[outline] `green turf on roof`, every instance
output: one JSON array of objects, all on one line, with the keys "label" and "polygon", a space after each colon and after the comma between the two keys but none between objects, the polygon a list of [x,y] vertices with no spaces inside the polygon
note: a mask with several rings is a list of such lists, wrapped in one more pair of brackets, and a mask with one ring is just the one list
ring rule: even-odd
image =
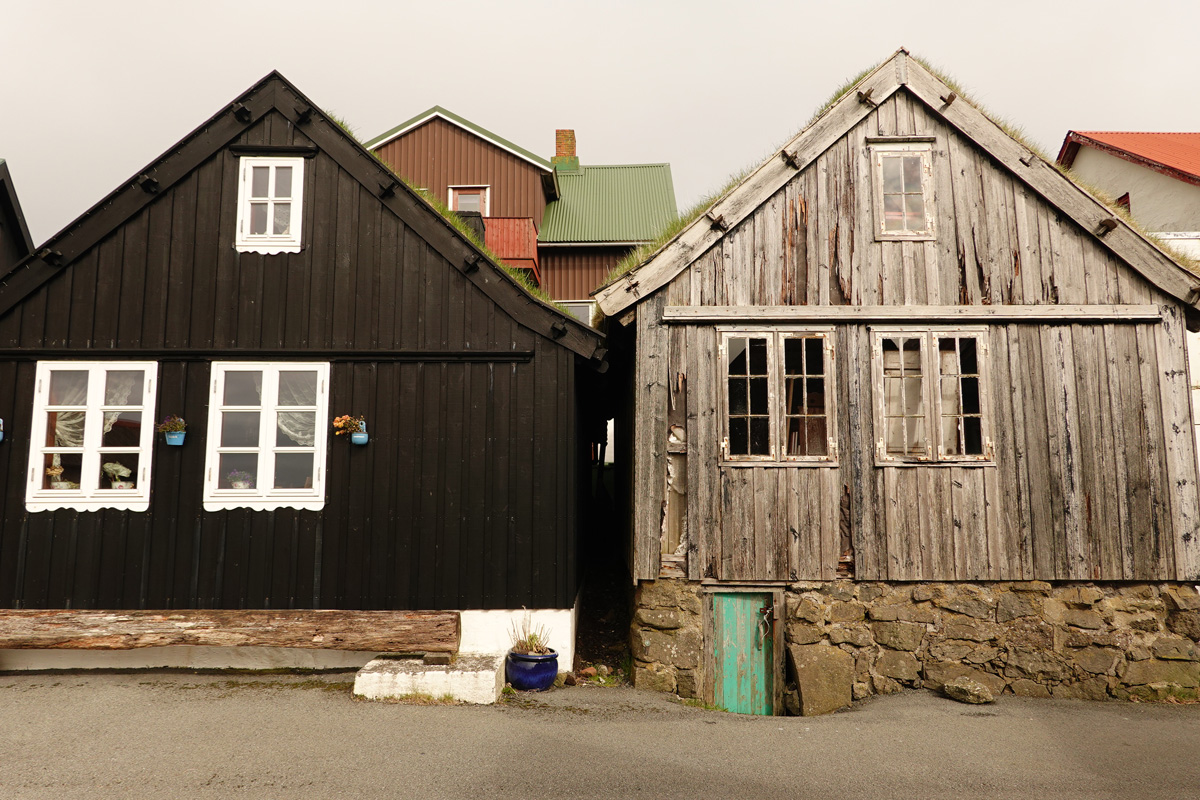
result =
[{"label": "green turf on roof", "polygon": [[567,243],[638,242],[650,240],[677,214],[670,164],[642,164],[638,165],[619,165],[583,166],[577,171],[557,171],[561,198],[547,204],[539,237],[540,243]]}]

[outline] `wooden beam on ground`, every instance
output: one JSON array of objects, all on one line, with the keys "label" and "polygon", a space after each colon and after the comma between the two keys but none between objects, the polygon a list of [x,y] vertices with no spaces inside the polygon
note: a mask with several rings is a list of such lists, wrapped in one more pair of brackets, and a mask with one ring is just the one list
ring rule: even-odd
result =
[{"label": "wooden beam on ground", "polygon": [[845,322],[914,322],[918,321],[956,323],[968,321],[997,322],[1160,322],[1162,317],[1162,310],[1156,305],[986,305],[964,306],[924,305],[897,306],[893,305],[827,306],[669,306],[663,310],[663,321],[670,324],[777,322],[803,323],[812,322],[832,323]]},{"label": "wooden beam on ground", "polygon": [[180,645],[229,647],[265,646],[384,652],[457,652],[461,636],[458,612],[310,610],[174,610],[168,611],[0,610],[0,649],[70,649],[117,650]]}]

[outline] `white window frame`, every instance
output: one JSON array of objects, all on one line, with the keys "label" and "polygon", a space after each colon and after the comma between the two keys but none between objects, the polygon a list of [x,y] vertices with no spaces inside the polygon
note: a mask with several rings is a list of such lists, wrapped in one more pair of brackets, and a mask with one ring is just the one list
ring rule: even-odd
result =
[{"label": "white window frame", "polygon": [[[994,446],[991,424],[992,417],[990,400],[992,392],[990,376],[989,329],[985,326],[952,327],[936,326],[898,326],[878,327],[872,326],[870,330],[871,341],[872,387],[875,398],[874,406],[875,458],[876,466],[892,466],[941,464],[964,466],[994,466]],[[924,455],[908,456],[888,454],[886,449],[885,428],[885,401],[882,343],[884,339],[898,337],[919,339],[922,359],[922,397],[927,437]],[[941,423],[943,410],[941,393],[933,388],[941,386],[942,375],[937,343],[940,338],[975,338],[978,375],[982,453],[971,455],[946,455]]]},{"label": "white window frame", "polygon": [[481,208],[481,215],[485,217],[490,216],[490,185],[454,185],[448,187],[448,207],[457,213],[456,204],[456,196],[464,190],[468,190],[479,193],[482,199]]},{"label": "white window frame", "polygon": [[596,301],[592,300],[560,300],[559,303],[571,316],[587,325],[591,326],[596,306]]},{"label": "white window frame", "polygon": [[[107,508],[144,512],[149,506],[158,364],[153,361],[38,361],[36,372],[25,509],[30,512],[70,509],[78,511],[92,511]],[[85,371],[89,372],[86,399],[83,407],[85,418],[83,446],[74,448],[43,445],[47,435],[48,413],[57,407],[49,404],[50,376],[53,371]],[[44,489],[45,454],[49,450],[82,454],[80,489]],[[138,446],[107,447],[102,445],[103,429],[103,412],[107,410],[140,411],[141,423]],[[103,455],[108,452],[129,452],[135,450],[138,454],[138,467],[133,489],[102,488],[99,483]],[[109,406],[104,403],[105,375],[109,371],[143,370],[145,374],[140,403]],[[71,410],[80,410],[80,406],[72,405]]]},{"label": "white window frame", "polygon": [[[729,466],[807,466],[836,467],[838,463],[838,440],[836,390],[837,385],[834,352],[834,326],[779,327],[718,327],[719,345],[718,393],[721,431],[721,464]],[[825,391],[827,438],[827,452],[823,455],[787,455],[785,446],[787,418],[785,403],[784,342],[791,338],[819,338],[824,340]],[[767,342],[768,411],[770,420],[769,453],[765,455],[737,455],[729,453],[728,358],[728,341],[732,338],[765,338]]]},{"label": "white window frame", "polygon": [[[879,241],[929,241],[935,238],[935,217],[933,183],[933,147],[931,142],[898,141],[885,143],[876,143],[869,146],[870,154],[875,226],[875,239]],[[921,161],[921,184],[926,228],[922,230],[886,230],[883,194],[883,159],[888,156],[919,154]]]},{"label": "white window frame", "polygon": [[[326,458],[330,427],[328,411],[329,379],[329,364],[325,362],[213,362],[211,366],[209,412],[203,498],[205,511],[214,511],[242,508],[265,510],[288,508],[307,510],[322,510],[325,500]],[[314,463],[312,488],[274,489],[274,457],[279,448],[275,446],[275,435],[279,372],[312,370],[317,372],[318,386],[314,412],[316,416],[313,451]],[[225,379],[230,372],[262,371],[258,446],[253,448],[231,448],[235,451],[256,452],[259,458],[256,487],[248,489],[220,488],[219,466],[221,453],[231,451],[220,444]],[[232,406],[231,411],[248,410],[248,406]]]},{"label": "white window frame", "polygon": [[[300,251],[304,208],[304,157],[292,157],[242,156],[239,161],[237,221],[235,248],[238,252],[251,252],[265,254],[294,253]],[[291,193],[290,232],[286,234],[250,234],[251,186],[253,167],[270,167],[268,222],[269,228],[273,219],[272,209],[274,205],[275,167],[291,167],[293,172]]]}]

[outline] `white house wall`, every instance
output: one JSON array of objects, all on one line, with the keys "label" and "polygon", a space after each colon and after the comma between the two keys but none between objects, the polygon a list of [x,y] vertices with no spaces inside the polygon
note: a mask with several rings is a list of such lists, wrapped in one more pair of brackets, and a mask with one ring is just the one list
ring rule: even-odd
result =
[{"label": "white house wall", "polygon": [[1187,183],[1090,147],[1080,145],[1071,169],[1081,180],[1106,192],[1116,198],[1128,192],[1130,196],[1130,210],[1133,217],[1150,230],[1191,232],[1200,231],[1200,186]]}]

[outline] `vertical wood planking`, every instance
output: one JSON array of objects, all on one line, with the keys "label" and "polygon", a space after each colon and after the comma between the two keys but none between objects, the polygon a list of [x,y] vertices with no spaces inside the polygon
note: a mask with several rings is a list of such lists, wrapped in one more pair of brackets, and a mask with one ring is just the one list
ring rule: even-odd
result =
[{"label": "vertical wood planking", "polygon": [[1166,577],[1178,580],[1195,580],[1200,578],[1200,521],[1197,516],[1200,499],[1197,494],[1195,441],[1190,398],[1185,328],[1180,310],[1173,304],[1163,306],[1163,323],[1154,328],[1161,394],[1167,472],[1165,481],[1174,533],[1174,571]]},{"label": "vertical wood planking", "polygon": [[665,497],[666,453],[666,432],[664,428],[668,379],[667,348],[667,334],[661,320],[665,298],[663,293],[659,293],[640,304],[637,314],[635,385],[636,409],[634,483],[639,500],[635,513],[634,526],[635,546],[633,550],[637,560],[632,566],[634,580],[654,579],[658,572],[658,544]]}]

